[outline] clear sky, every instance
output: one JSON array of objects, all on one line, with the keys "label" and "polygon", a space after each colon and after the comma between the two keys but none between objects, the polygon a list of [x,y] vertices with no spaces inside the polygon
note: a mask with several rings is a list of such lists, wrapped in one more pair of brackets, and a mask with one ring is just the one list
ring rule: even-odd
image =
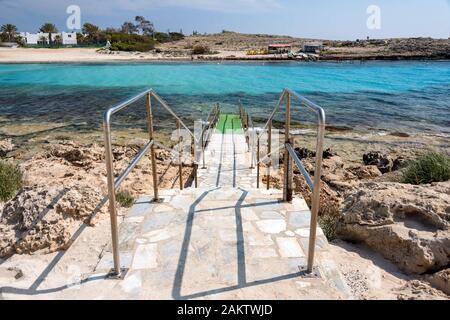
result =
[{"label": "clear sky", "polygon": [[[410,37],[427,36],[437,38],[450,38],[450,0],[0,0],[0,24],[13,23],[22,31],[36,32],[43,22],[54,22],[60,30],[66,30],[67,7],[74,4],[80,6],[82,23],[89,22],[105,27],[110,26],[118,27],[124,21],[133,20],[136,15],[143,15],[154,22],[156,28],[161,31],[177,31],[181,29],[188,35],[194,30],[211,33],[227,30],[251,33],[281,34],[303,37],[330,39],[350,39],[365,38]],[[369,30],[366,23],[369,16],[366,11],[370,5],[378,5],[381,10],[381,28],[377,30]]]}]

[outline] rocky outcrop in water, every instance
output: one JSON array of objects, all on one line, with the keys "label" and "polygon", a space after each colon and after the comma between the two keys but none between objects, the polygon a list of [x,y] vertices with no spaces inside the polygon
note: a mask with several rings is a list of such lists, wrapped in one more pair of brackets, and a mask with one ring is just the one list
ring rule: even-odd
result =
[{"label": "rocky outcrop in water", "polygon": [[410,273],[421,274],[440,270],[450,264],[450,182],[418,186],[395,183],[366,182],[358,185],[357,189],[350,191],[345,195],[341,217],[338,226],[338,235],[341,239],[365,243],[371,248],[398,265],[403,271]]}]

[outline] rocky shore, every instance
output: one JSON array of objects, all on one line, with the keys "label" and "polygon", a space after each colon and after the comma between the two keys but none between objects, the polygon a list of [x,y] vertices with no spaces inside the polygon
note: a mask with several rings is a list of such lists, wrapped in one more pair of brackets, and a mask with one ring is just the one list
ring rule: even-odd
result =
[{"label": "rocky shore", "polygon": [[[325,142],[334,148],[325,150],[320,214],[322,227],[329,238],[336,259],[355,297],[362,299],[448,299],[450,292],[449,274],[450,256],[450,181],[417,186],[400,183],[400,178],[406,164],[419,153],[428,148],[448,148],[445,137],[400,134],[372,135],[359,136],[352,132],[337,132],[330,129]],[[17,147],[11,139],[0,140],[0,156],[5,161],[17,161],[24,174],[24,188],[10,201],[0,204],[0,259],[6,259],[15,254],[28,254],[39,255],[67,249],[71,244],[73,232],[82,224],[95,226],[109,219],[105,198],[106,174],[103,149],[98,143],[53,138],[38,149],[27,149],[29,142],[22,142]],[[135,197],[152,192],[150,161],[147,156],[136,168],[121,188]],[[170,154],[163,150],[157,150],[158,172],[160,187],[169,189],[178,187],[178,167],[171,162]],[[115,144],[113,151],[117,175],[129,163],[144,142],[136,137],[131,144]],[[312,137],[302,136],[305,147],[295,148],[307,170],[314,176]],[[294,174],[295,192],[303,195],[309,204],[311,195],[299,171]],[[185,166],[182,179],[188,184],[192,181],[192,167]],[[280,173],[271,177],[272,186],[281,189],[282,163]],[[364,270],[370,270],[379,276],[375,282]],[[121,205],[118,212],[122,216],[128,208]]]},{"label": "rocky shore", "polygon": [[[322,228],[335,246],[337,255],[341,254],[342,247],[349,249],[349,247],[373,258],[379,255],[378,264],[385,264],[388,260],[401,275],[402,280],[397,279],[398,283],[403,283],[402,288],[395,297],[399,299],[428,299],[442,296],[441,291],[449,295],[450,289],[449,273],[450,259],[450,181],[417,186],[401,183],[401,177],[406,165],[415,158],[415,151],[422,152],[427,149],[423,147],[418,150],[411,146],[402,148],[388,147],[370,143],[366,146],[361,143],[354,142],[352,149],[344,148],[339,144],[334,144],[339,152],[329,149],[324,152],[320,216]],[[379,286],[369,291],[371,279],[361,277],[356,280],[352,276],[361,270],[345,261],[348,257],[341,261],[341,267],[347,270],[349,284],[361,298],[373,298],[379,295],[389,296],[394,290],[384,290]],[[295,150],[309,173],[314,176],[314,161],[315,151],[302,147]],[[294,192],[302,195],[310,205],[311,193],[299,171],[294,170]],[[281,159],[281,169],[277,176],[271,176],[271,185],[277,188],[282,188],[283,164]],[[387,141],[409,140],[406,135],[402,138],[395,134],[396,138],[391,136]],[[362,261],[352,256],[355,266]],[[352,158],[345,154],[352,150]],[[391,277],[393,272],[388,272],[385,277]],[[383,150],[369,149],[374,147]],[[386,272],[382,269],[377,272]]]},{"label": "rocky shore", "polygon": [[[314,42],[323,43],[323,50],[317,55],[299,57],[299,59],[308,60],[396,60],[429,59],[450,59],[450,39],[414,38],[382,39],[376,39],[348,41],[335,41],[319,39],[307,39],[284,36],[242,34],[234,32],[226,32],[218,34],[214,34],[191,36],[179,41],[163,44],[156,50],[162,56],[175,58],[186,57],[203,60],[284,60],[291,59],[286,55],[246,55],[247,51],[266,49],[270,43],[283,43],[291,45],[293,53],[301,50],[304,44]],[[191,49],[195,46],[207,47],[211,53],[206,55],[191,56]]]},{"label": "rocky shore", "polygon": [[[106,172],[103,148],[95,144],[82,145],[71,141],[62,141],[46,146],[40,153],[21,163],[20,167],[24,173],[25,187],[11,200],[0,206],[0,258],[5,258],[15,254],[49,253],[66,249],[70,244],[70,240],[74,230],[81,223],[94,226],[101,220],[107,218],[106,193]],[[144,194],[151,194],[153,188],[150,173],[150,159],[146,156],[130,175],[121,188],[135,198]],[[169,152],[157,149],[159,187],[166,190],[178,185],[178,166],[173,165]],[[128,145],[115,145],[113,149],[116,175],[123,171],[141,148],[142,142]],[[183,179],[187,185],[191,182],[192,167],[186,166],[183,171]],[[128,208],[121,206],[118,211],[123,215]],[[10,141],[3,144],[10,145]],[[142,179],[145,175],[149,179]]]}]

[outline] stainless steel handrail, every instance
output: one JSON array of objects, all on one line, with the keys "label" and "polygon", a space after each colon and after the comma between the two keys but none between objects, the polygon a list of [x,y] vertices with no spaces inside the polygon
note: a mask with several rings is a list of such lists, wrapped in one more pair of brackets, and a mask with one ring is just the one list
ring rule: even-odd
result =
[{"label": "stainless steel handrail", "polygon": [[[104,122],[103,120],[105,143],[105,154],[107,173],[108,196],[111,225],[112,245],[114,266],[109,275],[112,278],[122,278],[126,270],[120,269],[120,261],[116,199],[116,191],[132,171],[150,150],[151,154],[152,173],[153,181],[154,201],[159,201],[156,167],[155,146],[163,147],[163,145],[155,141],[154,136],[153,116],[151,98],[155,98],[161,105],[165,109],[176,119],[178,131],[182,127],[184,127],[197,144],[199,141],[192,132],[168,105],[165,101],[154,92],[153,89],[149,89],[108,109],[104,114]],[[149,140],[139,152],[124,171],[115,179],[114,176],[114,161],[112,152],[111,119],[114,114],[122,110],[144,97],[146,97],[146,105],[149,136]],[[197,162],[194,156],[194,165],[195,185],[197,188]],[[182,190],[182,171],[183,163],[180,161],[179,167],[180,187]],[[215,114],[220,113],[220,109],[217,105]],[[202,152],[204,153],[203,141],[202,143]],[[180,160],[182,153],[178,153]]]},{"label": "stainless steel handrail", "polygon": [[[210,140],[213,130],[219,119],[220,113],[220,108],[218,103],[215,107],[213,107],[208,116],[206,120],[206,126],[204,126],[204,122],[202,122],[202,126],[203,128],[201,134],[200,141],[201,139],[202,155],[202,169],[206,169],[205,156],[205,150]],[[205,137],[205,133],[207,133],[206,140]]]},{"label": "stainless steel handrail", "polygon": [[117,190],[126,178],[133,170],[136,166],[148,152],[150,149],[155,143],[153,140],[146,143],[146,144],[140,151],[132,161],[128,167],[120,174],[118,178],[116,178],[114,186]]},{"label": "stainless steel handrail", "polygon": [[[260,160],[260,141],[262,134],[257,134],[257,186],[259,189],[259,165],[267,159],[271,159],[272,154],[279,150],[271,151],[271,139],[272,123],[275,115],[279,112],[284,100],[286,102],[285,123],[285,141],[284,146],[286,150],[284,154],[284,182],[283,195],[284,201],[292,201],[293,193],[293,163],[297,166],[301,173],[304,177],[307,184],[312,193],[311,202],[311,216],[307,271],[312,272],[314,263],[314,259],[316,236],[320,203],[320,187],[325,127],[326,118],[324,109],[304,97],[289,89],[284,89],[275,107],[269,117],[261,132],[268,131],[268,151],[266,156]],[[294,142],[290,135],[291,115],[291,101],[293,98],[316,113],[317,117],[317,130],[316,153],[314,179],[312,179],[294,150]],[[270,172],[268,169],[267,174],[267,189],[270,185]],[[246,111],[241,109],[241,117],[247,118]]]},{"label": "stainless steel handrail", "polygon": [[286,144],[286,148],[288,152],[289,152],[295,163],[298,168],[304,177],[310,190],[310,191],[314,191],[314,183],[311,178],[309,174],[305,168],[301,161],[295,152],[295,151],[291,145],[290,144]]},{"label": "stainless steel handrail", "polygon": [[[255,166],[256,156],[256,150],[255,146],[257,135],[251,114],[247,112],[245,108],[242,105],[241,101],[239,99],[239,109],[241,121],[241,123],[246,135],[248,147],[250,152],[251,152],[251,160],[250,169],[253,169]],[[250,127],[251,128],[251,132],[249,135]]]}]

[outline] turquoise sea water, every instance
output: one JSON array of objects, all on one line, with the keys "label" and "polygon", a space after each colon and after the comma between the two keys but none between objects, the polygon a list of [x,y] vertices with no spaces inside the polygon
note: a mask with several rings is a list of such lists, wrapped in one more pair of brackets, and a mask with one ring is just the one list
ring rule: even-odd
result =
[{"label": "turquoise sea water", "polygon": [[[326,109],[329,125],[363,128],[371,128],[388,130],[450,132],[450,62],[430,62],[410,61],[405,62],[329,63],[281,63],[189,64],[54,64],[30,64],[0,65],[0,115],[10,121],[19,121],[25,118],[35,121],[74,121],[85,120],[92,124],[101,122],[101,113],[109,106],[147,88],[153,88],[183,116],[192,118],[205,113],[212,103],[218,102],[228,111],[233,111],[240,99],[257,117],[264,118],[273,107],[282,89],[288,87],[306,96]],[[295,115],[297,120],[312,120],[299,110]]]}]

